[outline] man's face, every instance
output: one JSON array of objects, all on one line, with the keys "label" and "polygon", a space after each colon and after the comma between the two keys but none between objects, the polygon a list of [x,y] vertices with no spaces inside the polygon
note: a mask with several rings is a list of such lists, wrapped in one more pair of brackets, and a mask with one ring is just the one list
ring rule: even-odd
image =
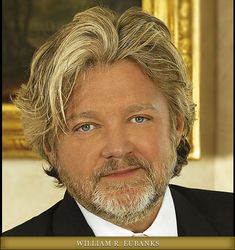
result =
[{"label": "man's face", "polygon": [[92,212],[119,224],[127,222],[135,222],[145,214],[161,200],[167,185],[172,175],[176,157],[172,149],[169,113],[166,99],[153,82],[145,75],[137,64],[128,60],[124,60],[109,66],[98,66],[90,70],[84,75],[78,78],[78,83],[74,89],[66,110],[66,117],[69,130],[67,134],[61,133],[57,145],[57,167],[62,180],[76,200]]}]

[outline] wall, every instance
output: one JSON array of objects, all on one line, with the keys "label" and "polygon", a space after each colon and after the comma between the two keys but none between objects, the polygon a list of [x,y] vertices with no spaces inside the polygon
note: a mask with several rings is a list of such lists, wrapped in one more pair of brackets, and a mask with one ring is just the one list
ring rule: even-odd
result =
[{"label": "wall", "polygon": [[220,189],[223,187],[232,187],[233,169],[233,98],[233,25],[233,4],[232,0],[219,0],[217,7],[217,46],[216,50],[217,54],[216,68],[217,84],[216,120],[216,148],[215,177],[215,188]]},{"label": "wall", "polygon": [[63,197],[64,189],[59,189],[54,186],[53,180],[46,176],[42,169],[43,165],[45,168],[45,164],[43,161],[17,160],[4,160],[2,165],[3,169],[3,175],[2,190],[3,194],[2,211],[2,221],[3,231],[21,223],[45,210],[54,204]]},{"label": "wall", "polygon": [[[232,142],[233,134],[233,105],[232,66],[233,56],[232,38],[233,18],[232,14],[233,4],[232,0],[208,0],[206,1],[201,1],[201,18],[202,22],[201,31],[201,101],[201,142],[202,156],[199,161],[190,161],[188,166],[184,167],[181,176],[173,179],[172,183],[190,187],[226,191],[233,191],[233,146]],[[3,160],[3,231],[23,222],[46,209],[62,198],[65,189],[57,189],[52,180],[43,173],[42,166],[47,166],[41,161]]]}]

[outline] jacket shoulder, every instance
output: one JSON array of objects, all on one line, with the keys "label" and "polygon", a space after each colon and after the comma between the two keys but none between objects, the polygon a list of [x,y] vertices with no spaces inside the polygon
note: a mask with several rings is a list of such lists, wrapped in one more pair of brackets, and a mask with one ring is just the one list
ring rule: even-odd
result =
[{"label": "jacket shoulder", "polygon": [[181,186],[174,185],[170,185],[170,189],[179,191],[179,192],[189,199],[199,198],[200,197],[202,199],[216,199],[213,201],[217,202],[223,200],[233,201],[233,193],[220,191],[205,190],[203,189],[190,188]]},{"label": "jacket shoulder", "polygon": [[233,213],[234,209],[233,200],[233,193],[218,191],[204,190],[200,189],[188,188],[175,185],[170,185],[173,196],[175,192],[179,193],[196,209],[212,224],[213,224],[216,229],[224,235],[231,235],[231,232],[233,232]]},{"label": "jacket shoulder", "polygon": [[53,217],[56,210],[61,202],[62,201],[60,201],[47,210],[37,216],[36,216],[25,222],[7,231],[3,232],[2,236],[38,236],[53,235],[52,224]]}]

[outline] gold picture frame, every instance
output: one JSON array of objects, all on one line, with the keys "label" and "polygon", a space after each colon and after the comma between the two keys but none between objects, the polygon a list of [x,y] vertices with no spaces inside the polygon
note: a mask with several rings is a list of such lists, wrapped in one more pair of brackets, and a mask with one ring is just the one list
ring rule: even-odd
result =
[{"label": "gold picture frame", "polygon": [[[174,43],[181,53],[185,62],[188,67],[190,77],[193,84],[193,97],[194,101],[197,105],[197,117],[192,132],[189,137],[189,139],[192,149],[188,159],[200,159],[201,152],[200,151],[200,113],[199,90],[200,82],[199,84],[200,69],[199,65],[200,57],[200,0],[142,0],[142,9],[154,15],[166,23],[172,35]],[[3,158],[28,158],[35,159],[39,157],[31,151],[24,139],[22,125],[19,116],[19,110],[12,104],[3,103],[2,108],[2,142]]]}]

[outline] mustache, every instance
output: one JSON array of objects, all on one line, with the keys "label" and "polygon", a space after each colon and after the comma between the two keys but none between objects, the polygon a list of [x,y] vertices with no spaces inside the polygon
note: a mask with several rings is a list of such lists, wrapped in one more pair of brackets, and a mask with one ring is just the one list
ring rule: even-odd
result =
[{"label": "mustache", "polygon": [[138,168],[144,169],[148,174],[149,175],[151,175],[153,168],[151,163],[145,159],[137,157],[133,155],[127,155],[120,159],[111,159],[106,162],[98,169],[96,171],[94,174],[95,183],[99,182],[102,177],[109,174],[113,171],[118,170],[125,168],[131,169]]}]

